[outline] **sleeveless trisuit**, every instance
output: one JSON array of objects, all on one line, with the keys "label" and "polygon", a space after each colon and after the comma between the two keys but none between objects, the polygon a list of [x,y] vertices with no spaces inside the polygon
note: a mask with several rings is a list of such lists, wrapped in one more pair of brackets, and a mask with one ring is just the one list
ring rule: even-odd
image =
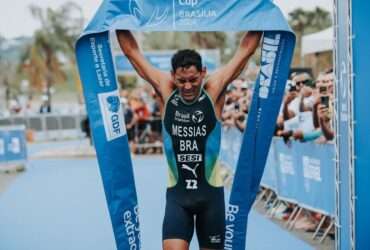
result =
[{"label": "sleeveless trisuit", "polygon": [[168,164],[169,182],[166,197],[166,208],[163,226],[163,239],[182,239],[190,242],[193,235],[195,225],[198,240],[201,248],[223,249],[225,225],[225,209],[223,183],[221,178],[218,157],[220,149],[221,129],[221,124],[215,113],[212,101],[203,88],[198,98],[192,103],[185,102],[176,89],[166,101],[163,120],[163,132],[164,148]]}]

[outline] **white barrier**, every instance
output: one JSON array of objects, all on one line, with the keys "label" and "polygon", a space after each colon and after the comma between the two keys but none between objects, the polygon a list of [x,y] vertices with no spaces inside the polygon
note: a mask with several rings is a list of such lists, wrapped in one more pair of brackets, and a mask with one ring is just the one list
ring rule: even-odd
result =
[{"label": "white barrier", "polygon": [[26,127],[24,128],[34,131],[34,138],[36,141],[43,140],[58,140],[84,137],[85,135],[81,130],[81,121],[86,118],[86,114],[66,115],[54,114],[41,114],[25,116],[13,116],[6,118],[0,119],[0,126],[10,126],[21,125]]}]

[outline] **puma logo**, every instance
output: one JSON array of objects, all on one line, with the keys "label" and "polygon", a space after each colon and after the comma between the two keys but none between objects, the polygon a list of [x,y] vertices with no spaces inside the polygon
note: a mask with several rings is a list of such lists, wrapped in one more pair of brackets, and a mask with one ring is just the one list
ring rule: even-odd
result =
[{"label": "puma logo", "polygon": [[182,164],[182,169],[188,170],[188,171],[192,172],[196,179],[197,177],[196,170],[199,165],[199,163],[197,163],[194,168],[192,168],[189,166],[185,164]]}]

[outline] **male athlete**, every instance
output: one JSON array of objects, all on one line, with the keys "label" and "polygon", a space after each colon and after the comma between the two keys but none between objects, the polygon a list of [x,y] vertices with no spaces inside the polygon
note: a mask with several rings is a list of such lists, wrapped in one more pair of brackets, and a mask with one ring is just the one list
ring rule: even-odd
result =
[{"label": "male athlete", "polygon": [[225,216],[224,191],[221,177],[219,172],[220,168],[217,161],[220,148],[221,124],[219,120],[224,103],[226,88],[233,80],[237,78],[258,46],[261,36],[261,32],[249,32],[243,37],[235,54],[229,62],[211,75],[204,81],[207,73],[206,68],[202,66],[201,56],[195,51],[186,49],[178,51],[171,59],[172,69],[170,73],[162,72],[151,65],[142,54],[134,37],[130,31],[117,31],[118,40],[121,48],[139,75],[153,86],[159,97],[163,124],[163,136],[164,148],[169,168],[169,184],[166,196],[166,207],[163,225],[163,250],[188,250],[195,226],[198,239],[201,250],[221,250],[224,246]]}]

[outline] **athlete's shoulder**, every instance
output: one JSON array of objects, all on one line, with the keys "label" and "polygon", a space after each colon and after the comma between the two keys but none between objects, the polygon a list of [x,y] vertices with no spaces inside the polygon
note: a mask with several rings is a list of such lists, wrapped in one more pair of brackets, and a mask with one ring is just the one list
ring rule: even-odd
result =
[{"label": "athlete's shoulder", "polygon": [[175,84],[174,86],[173,80],[170,74],[167,74],[161,79],[160,84],[159,93],[162,98],[163,103],[165,103],[167,99],[171,96],[175,89]]},{"label": "athlete's shoulder", "polygon": [[213,85],[212,82],[207,79],[207,81],[205,83],[203,88],[208,97],[210,98],[213,103],[216,103],[217,101],[218,96],[217,92],[217,88],[216,90],[214,83]]}]

